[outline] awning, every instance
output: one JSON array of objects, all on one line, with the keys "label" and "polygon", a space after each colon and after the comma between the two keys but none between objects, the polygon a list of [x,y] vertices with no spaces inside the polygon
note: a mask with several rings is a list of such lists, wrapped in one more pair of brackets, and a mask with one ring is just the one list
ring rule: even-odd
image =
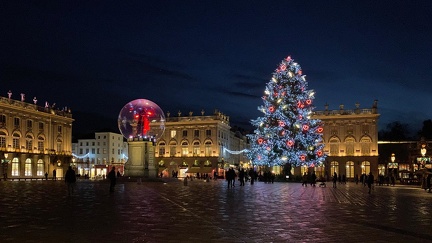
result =
[{"label": "awning", "polygon": [[202,167],[204,168],[196,167],[192,167],[188,169],[185,173],[210,173],[214,170],[213,169],[212,167]]}]

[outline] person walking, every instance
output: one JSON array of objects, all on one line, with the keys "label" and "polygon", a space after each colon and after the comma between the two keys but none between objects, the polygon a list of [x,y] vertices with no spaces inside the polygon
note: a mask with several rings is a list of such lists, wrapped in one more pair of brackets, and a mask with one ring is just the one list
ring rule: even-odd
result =
[{"label": "person walking", "polygon": [[57,180],[56,174],[56,170],[54,168],[53,173],[53,180]]},{"label": "person walking", "polygon": [[370,195],[372,187],[374,183],[374,177],[372,173],[373,172],[370,172],[367,178],[368,192]]},{"label": "person walking", "polygon": [[67,184],[68,190],[68,194],[69,196],[74,193],[74,189],[76,180],[76,176],[75,172],[70,165],[67,171],[66,170],[65,179],[65,183]]},{"label": "person walking", "polygon": [[114,165],[108,175],[108,179],[110,180],[110,192],[114,192],[114,188],[116,184],[116,176],[115,167]]},{"label": "person walking", "polygon": [[48,180],[48,172],[46,172],[45,175],[45,179]]},{"label": "person walking", "polygon": [[333,188],[337,188],[336,183],[337,185],[338,177],[338,176],[336,172],[334,172],[333,177]]},{"label": "person walking", "polygon": [[243,168],[242,168],[239,173],[240,186],[244,186],[245,184],[244,180],[245,174],[245,172]]}]

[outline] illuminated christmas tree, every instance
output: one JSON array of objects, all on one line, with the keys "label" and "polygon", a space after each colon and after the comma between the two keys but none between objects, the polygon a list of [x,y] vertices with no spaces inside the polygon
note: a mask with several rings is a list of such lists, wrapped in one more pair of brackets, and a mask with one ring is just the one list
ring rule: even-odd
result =
[{"label": "illuminated christmas tree", "polygon": [[251,121],[252,124],[255,128],[254,134],[247,135],[251,142],[251,148],[248,154],[254,165],[266,165],[268,166],[290,164],[293,166],[303,166],[301,165],[314,166],[319,165],[324,161],[325,157],[323,150],[324,145],[322,141],[323,128],[320,120],[310,118],[313,110],[314,90],[308,90],[308,84],[299,65],[289,56],[283,60],[275,71],[271,80],[267,83],[264,96],[262,97],[264,104],[257,109],[263,112],[263,116]]}]

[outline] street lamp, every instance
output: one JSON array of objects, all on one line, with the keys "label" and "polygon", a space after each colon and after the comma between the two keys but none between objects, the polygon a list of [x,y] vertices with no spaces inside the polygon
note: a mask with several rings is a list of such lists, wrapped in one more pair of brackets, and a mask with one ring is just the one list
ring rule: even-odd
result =
[{"label": "street lamp", "polygon": [[391,162],[394,163],[395,161],[395,155],[393,152],[391,155]]}]

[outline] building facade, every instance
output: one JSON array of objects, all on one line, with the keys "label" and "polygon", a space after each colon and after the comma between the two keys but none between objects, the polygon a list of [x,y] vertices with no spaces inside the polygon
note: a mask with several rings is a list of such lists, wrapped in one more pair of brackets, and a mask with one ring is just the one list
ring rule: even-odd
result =
[{"label": "building facade", "polygon": [[166,177],[172,176],[173,172],[177,172],[179,177],[200,175],[206,174],[212,177],[216,171],[218,176],[224,176],[224,169],[230,166],[241,166],[246,167],[249,165],[249,161],[244,153],[237,152],[248,148],[247,138],[239,133],[232,132],[229,121],[229,117],[216,110],[213,115],[206,115],[201,110],[201,115],[195,116],[190,111],[188,116],[183,116],[179,111],[176,117],[172,117],[168,111],[166,115],[165,131],[162,136],[156,143],[155,156],[156,162],[159,168],[159,175]]},{"label": "building facade", "polygon": [[[314,111],[313,115],[313,119],[319,119],[323,122],[324,134],[323,132],[324,151],[327,155],[325,163],[321,165],[316,165],[314,169],[318,176],[330,179],[334,172],[341,176],[345,175],[348,180],[353,180],[357,174],[358,178],[363,174],[369,174],[370,171],[377,179],[378,171],[378,120],[379,116],[378,112],[377,101],[375,100],[371,108],[365,109],[360,108],[360,104],[355,104],[355,109],[344,109],[344,105],[340,105],[339,110],[329,110],[327,104],[324,111]],[[297,168],[296,174],[303,174],[309,168]]]},{"label": "building facade", "polygon": [[72,144],[72,127],[73,119],[70,110],[65,109],[61,110],[47,106],[43,107],[37,106],[36,101],[33,103],[25,103],[22,96],[22,101],[4,97],[0,97],[0,153],[2,164],[2,174],[4,178],[15,179],[34,179],[43,178],[46,172],[51,178],[55,170],[56,177],[62,178],[71,162]]},{"label": "building facade", "polygon": [[96,132],[94,138],[86,139],[78,139],[78,142],[73,144],[73,164],[76,169],[76,173],[82,176],[86,175],[90,178],[96,179],[99,178],[104,178],[110,170],[112,166],[116,166],[116,171],[119,171],[122,176],[124,172],[124,165],[128,158],[128,144],[124,139],[122,134],[110,132]]}]

